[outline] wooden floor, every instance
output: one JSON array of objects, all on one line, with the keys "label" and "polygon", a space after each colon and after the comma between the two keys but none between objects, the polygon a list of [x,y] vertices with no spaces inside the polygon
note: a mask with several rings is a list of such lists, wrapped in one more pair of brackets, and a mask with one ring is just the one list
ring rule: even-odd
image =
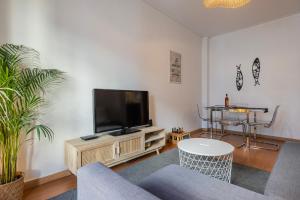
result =
[{"label": "wooden floor", "polygon": [[[276,161],[278,155],[278,151],[274,151],[259,149],[236,149],[234,152],[234,162],[256,168],[266,171],[271,172],[273,166]],[[29,189],[24,192],[24,200],[44,200],[58,195],[71,189],[76,188],[76,178],[73,174],[69,176],[52,182],[50,182],[35,188]],[[132,165],[148,158],[157,154],[153,153],[142,157],[114,167],[111,169],[118,171],[126,168]],[[223,138],[223,141],[226,141],[236,146],[242,143],[242,137],[237,135],[230,135]],[[177,146],[172,144],[168,144],[160,151],[162,152],[167,151]],[[206,134],[196,133],[191,136],[194,137],[206,137]],[[274,140],[271,142],[275,142],[279,144],[283,142]]]}]

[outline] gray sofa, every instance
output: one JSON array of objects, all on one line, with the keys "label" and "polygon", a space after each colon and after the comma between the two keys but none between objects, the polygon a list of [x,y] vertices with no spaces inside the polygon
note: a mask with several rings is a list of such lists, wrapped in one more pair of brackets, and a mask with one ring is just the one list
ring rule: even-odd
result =
[{"label": "gray sofa", "polygon": [[157,171],[144,179],[138,186],[129,182],[108,168],[98,163],[88,165],[83,167],[78,170],[78,194],[78,200],[156,200],[160,199],[167,200],[285,200],[300,200],[300,143],[287,142],[283,145],[281,149],[276,163],[271,174],[266,187],[264,195],[224,182],[220,181],[190,170],[181,167],[177,165],[170,165]]}]

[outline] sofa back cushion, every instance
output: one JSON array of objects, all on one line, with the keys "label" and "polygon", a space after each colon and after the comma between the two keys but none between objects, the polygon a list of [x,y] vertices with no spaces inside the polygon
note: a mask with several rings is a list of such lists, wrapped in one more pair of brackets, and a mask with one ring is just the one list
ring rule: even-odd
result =
[{"label": "sofa back cushion", "polygon": [[160,198],[164,200],[279,200],[277,199],[283,200],[280,198],[271,198],[237,186],[228,183],[223,181],[218,180],[194,171],[181,167],[177,165],[170,165],[157,171],[152,174],[144,179],[139,185],[146,190],[150,192]]},{"label": "sofa back cushion", "polygon": [[83,167],[78,170],[77,175],[77,192],[78,200],[158,200],[160,199],[144,190],[138,186],[134,185],[117,174],[110,169],[99,163],[93,163],[95,164],[90,164]]},{"label": "sofa back cushion", "polygon": [[265,191],[265,195],[272,196],[279,196],[288,200],[300,200],[300,143],[291,142],[287,142],[282,146],[277,160],[274,166],[271,174],[267,183]]}]

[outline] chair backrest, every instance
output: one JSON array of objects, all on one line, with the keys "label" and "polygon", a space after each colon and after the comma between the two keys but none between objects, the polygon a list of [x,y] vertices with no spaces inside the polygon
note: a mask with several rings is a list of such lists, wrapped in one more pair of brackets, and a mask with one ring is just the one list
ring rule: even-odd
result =
[{"label": "chair backrest", "polygon": [[199,110],[199,105],[197,104],[198,115],[201,120],[205,121],[209,120],[201,116],[200,109]]},{"label": "chair backrest", "polygon": [[266,128],[270,128],[274,123],[276,119],[279,107],[281,106],[279,105],[277,105],[274,111],[272,119],[269,123],[265,125]]}]

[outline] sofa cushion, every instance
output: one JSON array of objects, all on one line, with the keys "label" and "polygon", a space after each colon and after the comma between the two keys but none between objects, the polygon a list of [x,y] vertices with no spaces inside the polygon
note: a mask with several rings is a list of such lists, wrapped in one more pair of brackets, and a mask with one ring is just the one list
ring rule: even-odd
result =
[{"label": "sofa cushion", "polygon": [[160,198],[164,200],[242,200],[274,200],[277,198],[270,198],[262,195],[237,186],[215,179],[209,177],[194,171],[181,167],[177,165],[170,165],[166,167],[161,169],[149,176],[144,179],[139,185],[146,190]]},{"label": "sofa cushion", "polygon": [[271,174],[267,183],[265,191],[265,195],[272,196],[279,196],[289,200],[300,200],[300,143],[291,142],[287,142],[282,146],[277,160],[274,166]]},{"label": "sofa cushion", "polygon": [[138,200],[160,200],[157,197],[137,186],[132,184],[114,172],[110,169],[99,163],[93,163],[95,164],[90,164],[83,167],[78,170],[77,175],[77,188],[78,200]]}]

